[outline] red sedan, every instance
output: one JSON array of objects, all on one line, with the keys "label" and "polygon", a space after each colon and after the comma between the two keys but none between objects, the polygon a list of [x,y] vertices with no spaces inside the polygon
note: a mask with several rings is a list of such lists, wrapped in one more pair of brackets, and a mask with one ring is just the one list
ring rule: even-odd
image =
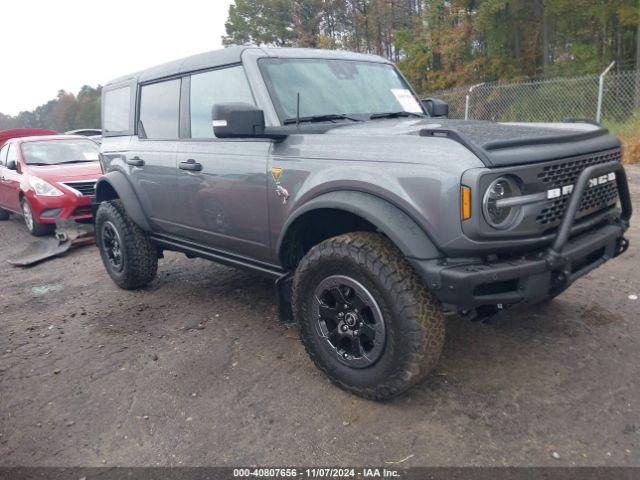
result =
[{"label": "red sedan", "polygon": [[57,218],[69,218],[80,221],[92,219],[91,203],[95,194],[95,185],[102,172],[98,157],[99,146],[87,137],[66,135],[14,138],[6,142],[0,150],[0,220],[7,220],[11,213],[21,213],[30,232],[37,237],[51,232]]}]

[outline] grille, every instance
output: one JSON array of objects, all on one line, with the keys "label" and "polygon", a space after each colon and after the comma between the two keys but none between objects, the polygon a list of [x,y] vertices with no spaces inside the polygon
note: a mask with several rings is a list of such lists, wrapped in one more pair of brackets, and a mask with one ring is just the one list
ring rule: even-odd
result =
[{"label": "grille", "polygon": [[78,192],[83,196],[95,196],[96,180],[91,181],[65,182],[64,185]]},{"label": "grille", "polygon": [[542,172],[538,173],[538,178],[544,183],[548,185],[547,188],[555,188],[570,184],[574,184],[582,170],[590,166],[608,162],[621,160],[621,150],[614,151],[591,157],[582,158],[549,165],[544,167]]},{"label": "grille", "polygon": [[91,205],[84,205],[86,206],[81,206],[75,209],[73,213],[73,216],[79,216],[88,215],[92,213],[92,209]]},{"label": "grille", "polygon": [[[600,210],[609,206],[617,199],[618,195],[617,186],[614,180],[612,182],[587,189],[584,193],[577,215],[578,218]],[[537,221],[544,225],[553,224],[560,221],[563,218],[570,196],[566,196],[553,201],[551,205],[543,209],[537,217]]]}]

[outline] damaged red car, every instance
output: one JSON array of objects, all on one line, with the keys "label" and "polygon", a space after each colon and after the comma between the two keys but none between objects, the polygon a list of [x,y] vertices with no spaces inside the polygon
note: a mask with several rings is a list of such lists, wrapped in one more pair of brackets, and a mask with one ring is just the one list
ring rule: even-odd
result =
[{"label": "damaged red car", "polygon": [[36,236],[44,235],[53,231],[57,219],[72,219],[76,221],[87,221],[92,219],[91,204],[95,194],[95,185],[102,172],[99,160],[99,146],[93,141],[84,136],[56,135],[37,136],[9,139],[0,150],[0,220],[7,220],[13,212],[21,214],[29,231]]}]

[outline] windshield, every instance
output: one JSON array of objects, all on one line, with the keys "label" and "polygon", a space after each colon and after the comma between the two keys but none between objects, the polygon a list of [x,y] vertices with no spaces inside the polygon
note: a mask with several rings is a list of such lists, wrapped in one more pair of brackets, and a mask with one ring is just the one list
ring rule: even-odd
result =
[{"label": "windshield", "polygon": [[26,142],[21,145],[21,149],[24,162],[29,165],[53,165],[57,164],[87,162],[98,161],[99,146],[91,140],[73,139],[60,139],[58,140],[44,140],[40,141]]},{"label": "windshield", "polygon": [[404,112],[420,115],[424,113],[419,102],[408,85],[394,67],[390,64],[356,61],[323,59],[286,59],[266,58],[260,60],[260,67],[276,109],[281,121],[295,119],[297,115],[297,101],[299,96],[300,118],[337,115],[367,119],[373,114]]}]

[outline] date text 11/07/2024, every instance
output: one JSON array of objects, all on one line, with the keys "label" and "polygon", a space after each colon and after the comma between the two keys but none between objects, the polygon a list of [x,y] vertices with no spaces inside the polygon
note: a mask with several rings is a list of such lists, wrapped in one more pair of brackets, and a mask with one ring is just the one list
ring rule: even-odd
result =
[{"label": "date text 11/07/2024", "polygon": [[239,468],[233,470],[233,477],[237,478],[241,478],[245,477],[250,478],[287,478],[303,477],[314,478],[389,478],[400,477],[400,471],[383,468],[364,468],[360,469],[350,468],[251,468]]}]

